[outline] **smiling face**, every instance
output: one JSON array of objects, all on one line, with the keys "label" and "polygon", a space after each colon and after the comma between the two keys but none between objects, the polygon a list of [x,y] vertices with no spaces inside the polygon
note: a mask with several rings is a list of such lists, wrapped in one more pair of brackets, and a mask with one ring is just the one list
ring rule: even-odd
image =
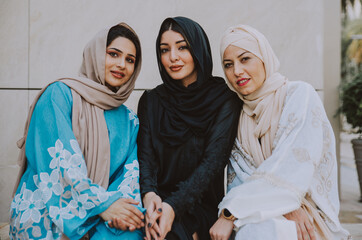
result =
[{"label": "smiling face", "polygon": [[261,87],[264,82],[266,78],[265,70],[263,62],[257,57],[253,54],[241,48],[229,44],[224,53],[223,60],[223,66],[225,74],[228,80],[235,90],[242,95],[248,95],[254,92]]},{"label": "smiling face", "polygon": [[107,86],[111,88],[119,87],[125,83],[129,80],[133,73],[135,68],[136,54],[136,48],[132,41],[124,37],[117,37],[108,45],[106,49],[105,70],[105,81]]},{"label": "smiling face", "polygon": [[197,73],[194,61],[189,49],[188,45],[183,37],[180,33],[170,30],[163,32],[161,37],[160,46],[161,62],[166,71],[171,78],[175,80],[180,80],[185,87],[186,87],[197,80]]}]

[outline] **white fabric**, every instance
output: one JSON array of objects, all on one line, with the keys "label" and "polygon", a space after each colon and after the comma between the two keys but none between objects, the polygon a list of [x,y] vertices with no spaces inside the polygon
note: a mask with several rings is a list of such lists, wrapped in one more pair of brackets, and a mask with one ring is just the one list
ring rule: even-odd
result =
[{"label": "white fabric", "polygon": [[272,240],[270,239],[277,240],[298,240],[297,232],[295,222],[287,220],[283,217],[278,217],[280,218],[275,218],[264,221],[260,223],[252,223],[245,225],[236,233],[235,240]]},{"label": "white fabric", "polygon": [[321,211],[322,216],[333,235],[334,239],[348,239],[348,232],[341,227],[338,217],[339,209],[339,204],[337,184],[337,166],[335,150],[335,141],[333,132],[319,97],[315,91],[309,84],[302,82],[287,82],[288,90],[278,128],[273,144],[272,155],[263,162],[259,167],[255,169],[252,157],[245,152],[237,140],[231,155],[228,172],[228,193],[219,205],[219,209],[227,208],[237,219],[234,223],[237,228],[250,223],[258,223],[281,216],[299,208],[303,197],[308,193]]}]

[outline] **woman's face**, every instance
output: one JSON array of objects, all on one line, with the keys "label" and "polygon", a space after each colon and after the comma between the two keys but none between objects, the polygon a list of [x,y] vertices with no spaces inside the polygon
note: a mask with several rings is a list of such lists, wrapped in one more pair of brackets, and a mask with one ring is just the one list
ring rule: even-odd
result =
[{"label": "woman's face", "polygon": [[119,87],[128,81],[132,75],[134,71],[136,58],[136,49],[134,44],[128,39],[124,37],[116,37],[109,45],[106,49],[105,70],[105,81],[107,86],[114,87]]},{"label": "woman's face", "polygon": [[194,62],[193,58],[189,50],[189,48],[184,38],[180,33],[170,30],[168,30],[162,34],[159,48],[160,46],[161,61],[166,71],[171,78],[175,80],[181,80],[182,84],[186,87],[197,80],[197,73]]},{"label": "woman's face", "polygon": [[235,90],[242,95],[248,95],[254,92],[261,87],[264,82],[266,77],[264,65],[262,61],[252,53],[240,48],[229,44],[224,53],[223,60],[223,66],[225,74],[228,80]]}]

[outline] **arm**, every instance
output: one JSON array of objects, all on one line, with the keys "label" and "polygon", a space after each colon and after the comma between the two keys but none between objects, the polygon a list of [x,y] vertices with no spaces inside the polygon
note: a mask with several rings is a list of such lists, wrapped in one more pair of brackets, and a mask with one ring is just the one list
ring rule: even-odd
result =
[{"label": "arm", "polygon": [[26,144],[26,154],[28,161],[28,168],[32,168],[36,174],[33,178],[37,189],[34,193],[42,195],[42,199],[45,210],[45,219],[50,218],[55,225],[70,238],[79,238],[84,234],[99,221],[97,215],[104,211],[122,195],[116,191],[107,191],[98,185],[93,183],[87,176],[87,170],[83,156],[72,130],[71,120],[72,108],[72,101],[70,89],[60,82],[49,86],[40,98],[35,107],[30,124]]},{"label": "arm", "polygon": [[[121,202],[115,206],[113,205],[100,215],[104,220],[111,220],[108,223],[111,228],[110,230],[117,235],[121,234],[122,231],[113,228],[124,230],[128,229],[133,230],[144,226],[143,222],[145,209],[142,207],[139,182],[139,166],[137,156],[137,143],[136,143],[139,126],[138,119],[136,115],[131,110],[127,109],[127,117],[129,116],[129,147],[125,161],[113,175],[110,180],[109,191],[117,191],[121,193],[122,198],[117,201]],[[116,208],[114,210],[110,209],[112,207]]]},{"label": "arm", "polygon": [[181,215],[185,211],[192,208],[196,202],[200,200],[203,193],[209,188],[211,183],[216,175],[223,171],[227,163],[236,134],[237,128],[237,123],[240,113],[241,108],[239,99],[233,98],[227,101],[220,109],[215,118],[213,124],[210,128],[208,136],[206,136],[205,148],[203,150],[204,154],[200,165],[196,168],[189,178],[178,185],[179,189],[168,198],[163,200],[172,207],[176,215]]},{"label": "arm", "polygon": [[138,107],[138,114],[140,122],[140,127],[138,136],[137,141],[139,147],[138,150],[138,155],[140,166],[140,179],[142,199],[144,204],[144,206],[147,210],[146,215],[146,235],[147,239],[151,239],[151,234],[154,239],[158,239],[156,234],[156,230],[160,234],[157,222],[155,221],[161,216],[162,202],[161,198],[158,196],[157,183],[157,178],[158,164],[156,163],[155,156],[152,145],[151,132],[148,116],[148,111],[146,110],[150,107],[148,101],[148,94],[146,90],[142,96],[141,96]]},{"label": "arm", "polygon": [[[295,210],[301,206],[301,202],[306,193],[311,189],[311,185],[316,183],[314,178],[316,169],[319,167],[321,162],[326,156],[325,153],[334,147],[333,133],[326,116],[321,102],[315,91],[311,86],[305,84],[301,84],[289,93],[285,104],[279,124],[280,126],[277,134],[276,145],[271,156],[263,162],[246,182],[231,189],[220,204],[219,209],[227,208],[237,219],[234,223],[236,227],[240,227],[245,224],[253,222],[258,222],[285,214]],[[333,152],[326,157],[332,157],[327,161],[334,161]]]}]

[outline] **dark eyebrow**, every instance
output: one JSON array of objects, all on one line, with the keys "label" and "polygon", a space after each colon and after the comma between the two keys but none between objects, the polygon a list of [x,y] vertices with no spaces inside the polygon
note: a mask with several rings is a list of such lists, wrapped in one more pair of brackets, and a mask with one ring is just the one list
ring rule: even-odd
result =
[{"label": "dark eyebrow", "polygon": [[246,53],[248,53],[250,52],[246,51],[242,53],[236,58],[239,58]]},{"label": "dark eyebrow", "polygon": [[[116,48],[109,48],[112,49],[120,53],[124,53],[122,51]],[[137,58],[132,54],[127,54],[130,56],[134,58]]]},{"label": "dark eyebrow", "polygon": [[124,53],[122,51],[116,48],[109,48],[112,49],[120,53]]},{"label": "dark eyebrow", "polygon": [[[239,58],[245,54],[247,53],[251,53],[248,51],[246,51],[237,56],[237,58]],[[223,62],[229,61],[233,61],[229,59],[224,59]]]},{"label": "dark eyebrow", "polygon": [[[175,44],[178,44],[182,42],[187,42],[184,40],[180,40],[175,42],[177,43]],[[166,43],[160,43],[160,47],[161,45],[165,45],[168,46],[168,44]]]}]

